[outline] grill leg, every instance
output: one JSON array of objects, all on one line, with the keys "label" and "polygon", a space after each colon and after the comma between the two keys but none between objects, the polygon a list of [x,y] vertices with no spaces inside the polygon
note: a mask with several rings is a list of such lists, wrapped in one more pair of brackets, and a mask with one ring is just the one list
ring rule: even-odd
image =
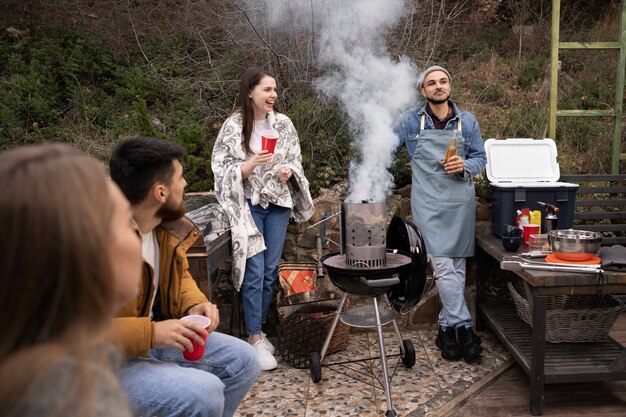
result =
[{"label": "grill leg", "polygon": [[403,357],[405,353],[404,350],[402,335],[396,320],[395,317],[392,322],[395,332],[399,342],[400,347]]},{"label": "grill leg", "polygon": [[387,405],[387,411],[386,415],[395,416],[395,412],[393,411],[393,407],[389,382],[387,366],[387,360],[384,345],[384,341],[381,320],[378,302],[377,297],[372,297],[374,303],[374,307],[376,318],[376,323],[380,353],[382,367],[383,369],[384,386],[385,390]]},{"label": "grill leg", "polygon": [[[399,327],[395,318],[394,318],[392,322],[393,324],[394,330],[399,342],[400,348],[403,355],[403,357],[405,353],[404,350],[404,342],[401,331]],[[391,306],[389,299],[387,294],[383,294],[386,300],[388,305]],[[393,307],[392,310],[393,312]]]},{"label": "grill leg", "polygon": [[324,342],[320,355],[320,362],[323,360],[333,335],[336,327],[340,318],[340,316],[347,298],[348,293],[344,293],[342,297],[331,326]]}]

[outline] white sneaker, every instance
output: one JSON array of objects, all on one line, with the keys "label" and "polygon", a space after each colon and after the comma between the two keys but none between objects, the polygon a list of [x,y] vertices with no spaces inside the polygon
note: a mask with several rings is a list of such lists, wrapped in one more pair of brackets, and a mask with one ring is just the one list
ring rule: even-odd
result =
[{"label": "white sneaker", "polygon": [[277,368],[277,362],[272,353],[271,354],[263,339],[259,339],[256,343],[252,345],[255,350],[260,367],[261,370],[264,371],[272,370]]},{"label": "white sneaker", "polygon": [[262,339],[265,343],[267,348],[272,355],[275,353],[275,348],[273,344],[268,340],[265,333],[263,332],[261,332]]}]

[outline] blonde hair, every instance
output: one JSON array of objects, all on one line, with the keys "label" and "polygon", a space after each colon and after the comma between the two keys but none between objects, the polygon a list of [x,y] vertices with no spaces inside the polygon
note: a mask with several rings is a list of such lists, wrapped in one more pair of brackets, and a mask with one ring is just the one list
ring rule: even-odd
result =
[{"label": "blonde hair", "polygon": [[101,163],[69,146],[60,144],[47,144],[17,148],[0,154],[0,230],[3,236],[0,245],[0,379],[6,382],[9,376],[12,382],[0,384],[0,415],[8,415],[20,403],[19,399],[65,354],[76,358],[79,373],[74,391],[90,387],[89,379],[81,369],[81,363],[90,353],[90,342],[109,325],[112,314],[114,287],[107,247],[110,238],[109,231],[114,208],[105,171]]}]

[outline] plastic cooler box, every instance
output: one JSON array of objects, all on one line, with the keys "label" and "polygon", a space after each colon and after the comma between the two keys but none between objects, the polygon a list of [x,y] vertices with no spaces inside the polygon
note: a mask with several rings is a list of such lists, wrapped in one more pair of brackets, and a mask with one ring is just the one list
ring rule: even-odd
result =
[{"label": "plastic cooler box", "polygon": [[552,204],[559,208],[557,225],[558,229],[572,228],[575,205],[575,195],[578,188],[578,184],[558,182],[560,175],[555,142],[551,139],[522,139],[517,138],[503,140],[489,139],[484,143],[487,156],[486,172],[492,191],[492,232],[497,236],[501,236],[505,224],[515,225],[518,210],[525,208],[542,211],[542,224],[547,210],[537,202],[539,201]]}]

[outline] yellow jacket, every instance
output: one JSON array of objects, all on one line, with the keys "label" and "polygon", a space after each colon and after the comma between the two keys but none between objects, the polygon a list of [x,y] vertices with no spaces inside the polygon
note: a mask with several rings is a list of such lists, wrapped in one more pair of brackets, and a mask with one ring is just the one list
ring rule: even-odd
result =
[{"label": "yellow jacket", "polygon": [[[186,254],[188,249],[202,235],[196,227],[186,216],[178,220],[161,224],[155,228],[156,237],[160,248],[160,266],[159,289],[158,293],[162,312],[165,319],[182,318],[190,307],[209,301],[200,290],[188,270],[189,266]],[[146,356],[152,344],[154,326],[149,315],[149,310],[154,293],[153,278],[154,271],[150,265],[144,261],[143,275],[138,296],[121,309],[113,320],[112,332],[114,342],[120,346],[128,356]]]}]

